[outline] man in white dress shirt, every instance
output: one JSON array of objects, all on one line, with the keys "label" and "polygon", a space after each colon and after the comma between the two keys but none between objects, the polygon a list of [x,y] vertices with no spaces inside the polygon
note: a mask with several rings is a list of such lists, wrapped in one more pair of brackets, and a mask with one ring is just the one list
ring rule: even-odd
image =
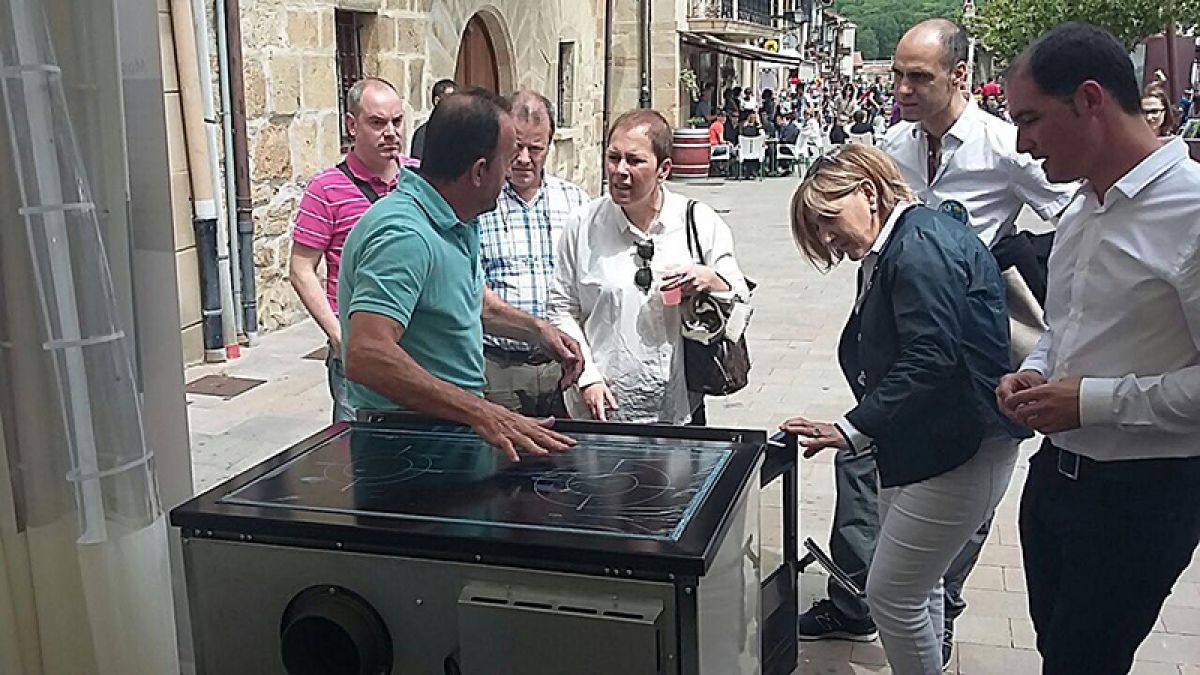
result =
[{"label": "man in white dress shirt", "polygon": [[1008,87],[1010,110],[1019,130],[1018,147],[1044,159],[1046,174],[1054,181],[1087,181],[1061,219],[1050,263],[1046,318],[1050,328],[1017,373],[1004,377],[996,393],[1003,410],[1014,419],[1049,436],[1032,460],[1021,504],[1020,526],[1031,615],[1046,673],[1126,674],[1180,574],[1189,564],[1200,539],[1200,251],[1200,165],[1190,160],[1184,142],[1175,138],[1162,145],[1142,119],[1136,78],[1125,48],[1106,31],[1083,24],[1064,24],[1045,34],[1014,63]]},{"label": "man in white dress shirt", "polygon": [[[967,79],[968,34],[960,25],[945,19],[930,19],[913,26],[898,43],[893,62],[895,93],[903,120],[890,129],[881,148],[893,158],[914,194],[928,206],[952,212],[961,207],[959,214],[993,252],[1002,270],[1014,266],[1020,273],[1007,272],[1010,313],[1025,319],[1013,322],[1013,348],[1022,358],[1033,347],[1041,327],[1040,307],[1030,299],[1020,280],[1040,303],[1045,297],[1045,272],[1027,238],[1016,235],[1015,221],[1025,205],[1047,221],[1061,213],[1077,190],[1077,185],[1050,183],[1037,160],[1017,149],[1017,127],[979,108],[972,97],[961,95]],[[945,611],[944,656],[947,662],[952,648],[954,620],[967,608],[962,589],[980,554],[990,529],[990,518],[949,567],[945,581]]]},{"label": "man in white dress shirt", "polygon": [[960,86],[967,78],[967,34],[961,27],[947,19],[930,19],[911,28],[898,43],[893,61],[894,89],[903,120],[890,128],[880,147],[893,158],[907,184],[924,204],[935,209],[950,199],[966,208],[967,222],[989,247],[1015,231],[1015,222],[1023,206],[1028,205],[1046,221],[1063,211],[1076,188],[1049,183],[1037,161],[1016,149],[1017,127],[980,109],[973,100],[961,96]]}]

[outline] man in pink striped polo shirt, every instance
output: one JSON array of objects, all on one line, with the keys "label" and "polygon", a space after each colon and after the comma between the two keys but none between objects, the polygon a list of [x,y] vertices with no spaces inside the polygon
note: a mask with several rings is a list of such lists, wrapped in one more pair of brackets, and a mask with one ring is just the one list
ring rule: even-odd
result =
[{"label": "man in pink striped polo shirt", "polygon": [[[396,185],[400,167],[412,162],[401,154],[404,137],[402,101],[392,84],[377,78],[366,78],[354,84],[347,93],[345,125],[354,142],[343,162],[320,172],[310,180],[295,215],[289,278],[306,309],[328,337],[329,347],[326,361],[335,422],[353,419],[354,411],[346,402],[346,386],[342,357],[342,336],[337,314],[337,280],[344,241],[351,229],[373,202],[390,192]],[[322,259],[327,267],[324,284],[317,271]]]}]

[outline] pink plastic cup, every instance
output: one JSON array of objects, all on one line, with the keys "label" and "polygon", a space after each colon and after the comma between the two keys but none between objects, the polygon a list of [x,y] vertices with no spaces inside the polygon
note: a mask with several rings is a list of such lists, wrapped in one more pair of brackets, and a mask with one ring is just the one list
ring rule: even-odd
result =
[{"label": "pink plastic cup", "polygon": [[682,287],[676,287],[668,289],[667,288],[661,289],[662,299],[664,306],[675,306],[680,304],[682,299]]}]

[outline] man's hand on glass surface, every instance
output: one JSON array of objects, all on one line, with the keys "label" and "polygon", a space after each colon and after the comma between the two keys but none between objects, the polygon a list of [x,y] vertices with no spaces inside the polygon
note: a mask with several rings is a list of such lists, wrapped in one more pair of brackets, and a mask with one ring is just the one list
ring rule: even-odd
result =
[{"label": "man's hand on glass surface", "polygon": [[470,425],[481,438],[500,451],[513,462],[520,462],[518,451],[522,450],[533,456],[539,456],[566,451],[576,444],[575,440],[551,429],[555,422],[554,418],[536,419],[527,417],[503,407],[481,399],[478,410],[471,418]]}]

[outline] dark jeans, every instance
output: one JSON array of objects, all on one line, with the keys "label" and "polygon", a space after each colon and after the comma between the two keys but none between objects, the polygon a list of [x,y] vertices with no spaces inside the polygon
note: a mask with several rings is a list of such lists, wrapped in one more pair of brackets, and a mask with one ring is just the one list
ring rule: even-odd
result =
[{"label": "dark jeans", "polygon": [[[848,450],[838,450],[835,459],[836,500],[830,540],[830,555],[834,563],[851,577],[860,588],[865,588],[869,565],[874,553],[879,530],[878,499],[878,484],[874,456],[869,454],[852,457]],[[861,620],[870,614],[865,599],[854,596],[831,579],[827,584],[829,597],[840,612],[850,619]]]},{"label": "dark jeans", "polygon": [[348,421],[354,420],[356,415],[354,408],[348,403],[348,381],[345,375],[343,362],[340,355],[334,354],[331,345],[327,351],[326,362],[329,390],[333,401],[332,414],[333,422]]},{"label": "dark jeans", "polygon": [[[1031,613],[1045,675],[1115,675],[1129,672],[1137,648],[1150,632],[1173,585],[1190,562],[1200,536],[1200,459],[1146,460],[1098,463],[1082,461],[1075,480],[1060,472],[1060,452],[1047,441],[1031,461],[1020,509],[1020,530]],[[1061,462],[1068,474],[1075,465],[1068,453]]]},{"label": "dark jeans", "polygon": [[[869,566],[874,553],[879,531],[878,500],[878,486],[874,456],[869,454],[851,457],[848,451],[839,450],[835,458],[836,501],[830,540],[830,555],[836,565],[844,571],[862,588],[866,587]],[[954,621],[967,607],[962,593],[965,581],[976,564],[990,528],[992,518],[990,516],[954,559],[943,578],[944,588],[945,617],[947,621]],[[828,593],[836,608],[850,619],[858,620],[869,616],[869,608],[864,600],[852,595],[830,579]]]},{"label": "dark jeans", "polygon": [[707,426],[707,418],[706,405],[702,396],[698,405],[692,412],[688,426]]}]

